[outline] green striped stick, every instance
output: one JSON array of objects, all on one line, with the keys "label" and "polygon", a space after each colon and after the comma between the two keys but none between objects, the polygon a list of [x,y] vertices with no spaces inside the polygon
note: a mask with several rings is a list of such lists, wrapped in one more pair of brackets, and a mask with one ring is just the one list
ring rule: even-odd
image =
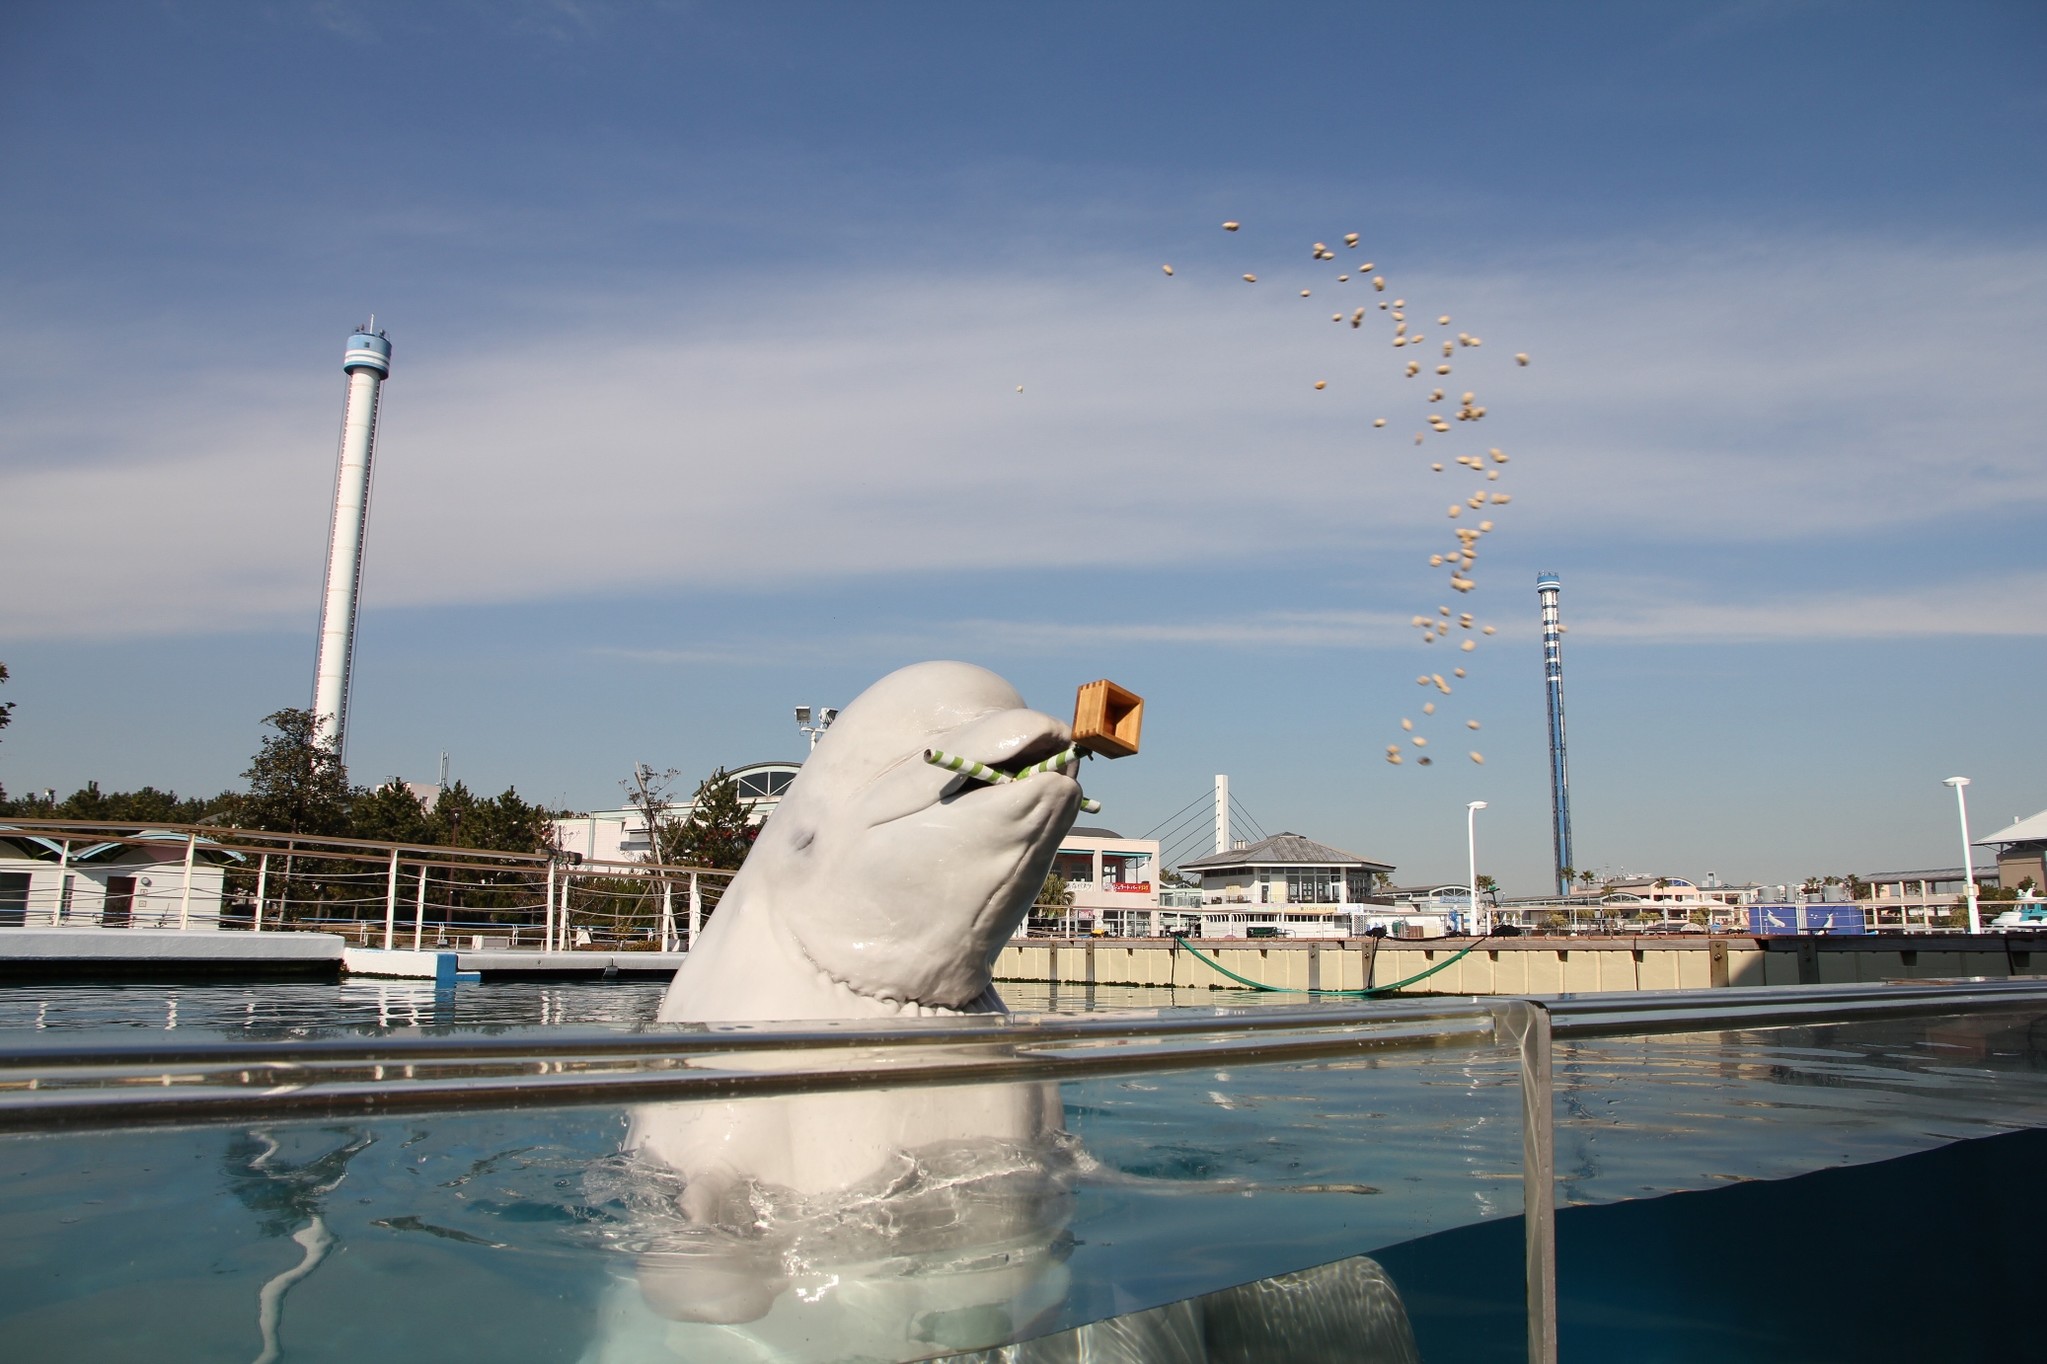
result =
[{"label": "green striped stick", "polygon": [[[1001,784],[1021,780],[1042,771],[1057,771],[1078,761],[1077,750],[1069,748],[1039,763],[1031,765],[1012,775],[976,761],[934,749],[924,750],[924,760],[943,769],[995,784]],[[1099,802],[1083,797],[1080,803],[1081,810],[1089,814],[1099,813],[1102,807]]]}]

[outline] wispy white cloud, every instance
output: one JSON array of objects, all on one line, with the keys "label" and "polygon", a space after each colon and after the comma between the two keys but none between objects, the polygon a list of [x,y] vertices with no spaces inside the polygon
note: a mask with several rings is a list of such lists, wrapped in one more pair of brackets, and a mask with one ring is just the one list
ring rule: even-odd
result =
[{"label": "wispy white cloud", "polygon": [[[1189,268],[1168,281],[1153,262],[1083,260],[1054,279],[1037,267],[895,276],[650,279],[634,297],[581,298],[554,330],[409,340],[402,328],[384,422],[366,581],[369,603],[421,606],[830,580],[847,574],[1203,563],[1433,543],[1447,504],[1480,486],[1476,475],[1426,466],[1494,443],[1511,451],[1500,530],[1551,543],[1721,541],[1870,530],[2047,504],[2047,395],[2031,380],[2047,334],[2047,250],[1747,241],[1630,248],[1465,275],[1397,271],[1385,296],[1276,259],[1256,286]],[[183,633],[305,621],[319,589],[339,383],[265,356],[223,356],[147,385],[89,365],[93,347],[52,321],[41,395],[27,394],[0,469],[0,580],[36,586],[0,596],[0,635]],[[1443,388],[1478,391],[1487,420],[1415,448],[1433,374],[1405,380],[1378,301],[1400,296],[1429,342],[1469,329],[1486,345],[1456,353]],[[1715,608],[1643,605],[1583,619],[1580,629],[1713,636],[1804,605],[1767,595],[1716,625]],[[1310,642],[1377,627],[1365,617],[1247,622],[1245,641]],[[1362,302],[1372,318],[1361,332],[1327,319]],[[1928,599],[1926,629],[1955,617]]]},{"label": "wispy white cloud", "polygon": [[1788,640],[1838,641],[1957,637],[2047,637],[2047,570],[1975,578],[1892,591],[1800,594],[1770,599],[1731,602],[1700,600],[1689,585],[1666,584],[1661,592],[1638,589],[1627,598],[1593,599],[1589,608],[1573,616],[1576,639],[1688,643],[1731,643]]},{"label": "wispy white cloud", "polygon": [[785,632],[711,641],[680,647],[603,646],[591,651],[601,656],[654,664],[694,665],[717,662],[844,658],[851,655],[894,658],[964,654],[1094,654],[1105,645],[1157,644],[1216,649],[1356,649],[1397,643],[1409,627],[1409,617],[1388,612],[1325,610],[1248,613],[1196,620],[1109,623],[1038,618],[949,618],[890,629],[795,636]]},{"label": "wispy white cloud", "polygon": [[[1378,649],[1414,643],[1413,618],[1396,612],[1360,610],[1280,610],[1141,622],[969,617],[844,632],[767,632],[701,640],[685,646],[601,646],[590,651],[598,656],[655,665],[825,661],[868,656],[891,659],[949,654],[1095,655],[1106,645],[1149,644],[1244,652]],[[1959,580],[1896,591],[1811,593],[1748,601],[1705,600],[1686,582],[1632,583],[1620,593],[1600,588],[1574,592],[1568,613],[1573,641],[1716,645],[1794,640],[1839,642],[1951,637],[2047,637],[2047,571]],[[1532,634],[1533,620],[1520,620],[1513,630]]]}]

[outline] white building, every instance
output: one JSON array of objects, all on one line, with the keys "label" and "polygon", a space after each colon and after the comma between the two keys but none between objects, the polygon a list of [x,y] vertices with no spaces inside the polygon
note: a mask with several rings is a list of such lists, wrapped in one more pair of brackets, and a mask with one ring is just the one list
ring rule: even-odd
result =
[{"label": "white building", "polygon": [[1208,937],[1344,937],[1383,925],[1391,906],[1373,893],[1379,879],[1391,873],[1395,866],[1355,855],[1285,831],[1256,843],[1182,863],[1179,872],[1198,878],[1202,886],[1201,932]]},{"label": "white building", "polygon": [[[554,821],[555,840],[562,851],[588,862],[643,862],[652,847],[643,813],[631,806],[598,811]],[[726,773],[737,785],[739,799],[752,825],[762,825],[777,807],[801,766],[797,763],[772,761],[750,764]],[[688,818],[695,807],[693,798],[666,804],[663,817],[680,821]]]},{"label": "white building", "polygon": [[171,831],[141,829],[124,840],[77,839],[0,827],[0,927],[71,927],[195,929],[214,930],[220,926],[225,864],[243,858],[206,840]]},{"label": "white building", "polygon": [[1107,828],[1075,826],[1062,841],[1051,870],[1063,879],[1072,895],[1067,931],[1079,933],[1098,931],[1119,936],[1156,936],[1159,929],[1161,843],[1156,839],[1128,839]]},{"label": "white building", "polygon": [[2023,882],[2031,880],[2033,896],[2039,896],[2047,886],[2047,811],[2042,811],[1977,840],[1977,846],[1994,846],[1998,849],[1995,861],[1999,885],[2006,889],[2019,889]]}]

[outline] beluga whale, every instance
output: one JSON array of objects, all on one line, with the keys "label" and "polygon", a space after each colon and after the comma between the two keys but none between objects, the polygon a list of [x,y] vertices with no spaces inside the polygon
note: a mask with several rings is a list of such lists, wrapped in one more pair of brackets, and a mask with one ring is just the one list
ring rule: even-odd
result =
[{"label": "beluga whale", "polygon": [[[1073,1162],[1056,1084],[1027,1082],[640,1106],[632,1113],[622,1161],[595,1173],[593,1196],[633,1210],[623,1245],[634,1252],[634,1276],[607,1297],[587,1361],[913,1359],[999,1346],[1064,1301]],[[1058,718],[1027,708],[1014,687],[993,672],[964,662],[923,662],[885,676],[845,707],[810,755],[725,893],[661,1003],[659,1021],[717,1027],[934,1018],[1007,1012],[992,982],[992,963],[1030,908],[1083,799],[1078,783],[1055,759],[1072,756],[1071,729]],[[722,1061],[733,1068],[814,1063],[817,1057],[780,1053]],[[970,771],[946,770],[926,758],[936,752],[966,760]]]},{"label": "beluga whale", "polygon": [[925,662],[890,673],[845,707],[806,760],[673,981],[657,1016],[671,1022],[862,1019],[1003,1012],[991,975],[993,961],[1027,912],[1080,808],[1081,787],[1065,769],[1036,771],[1023,780],[991,781],[932,765],[926,752],[952,753],[999,773],[1021,772],[1073,747],[1067,723],[1027,707],[1012,685],[988,669],[961,662]]},{"label": "beluga whale", "polygon": [[[1283,1358],[1412,1362],[1412,1337],[1392,1283],[1363,1257],[1102,1320],[1067,1323],[1076,1241],[1069,1228],[1082,1182],[1136,1178],[1100,1170],[1067,1130],[1058,1084],[1047,1081],[988,1082],[649,1104],[633,1110],[621,1154],[585,1178],[589,1203],[622,1210],[609,1234],[631,1262],[603,1297],[584,1364],[959,1360],[963,1364],[1065,1364],[1070,1360],[1220,1364]],[[928,1032],[943,1047],[946,1017],[1006,1013],[991,967],[1035,899],[1085,797],[1073,776],[1074,734],[1065,722],[1032,708],[997,674],[964,662],[923,662],[883,677],[842,710],[785,794],[661,1002],[660,1021],[718,1030],[795,1026],[803,1038],[846,1020]],[[790,1048],[690,1057],[692,1068],[781,1069],[844,1064],[807,1041]]]}]

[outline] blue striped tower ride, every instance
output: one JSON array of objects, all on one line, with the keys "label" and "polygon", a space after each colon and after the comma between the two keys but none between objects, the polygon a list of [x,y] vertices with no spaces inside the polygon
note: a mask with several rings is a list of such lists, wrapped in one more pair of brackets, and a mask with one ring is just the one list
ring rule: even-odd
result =
[{"label": "blue striped tower ride", "polygon": [[1574,867],[1569,802],[1564,701],[1561,658],[1560,579],[1555,573],[1540,573],[1537,586],[1541,609],[1552,787],[1554,871],[1560,895],[1570,891],[1570,871]]}]

